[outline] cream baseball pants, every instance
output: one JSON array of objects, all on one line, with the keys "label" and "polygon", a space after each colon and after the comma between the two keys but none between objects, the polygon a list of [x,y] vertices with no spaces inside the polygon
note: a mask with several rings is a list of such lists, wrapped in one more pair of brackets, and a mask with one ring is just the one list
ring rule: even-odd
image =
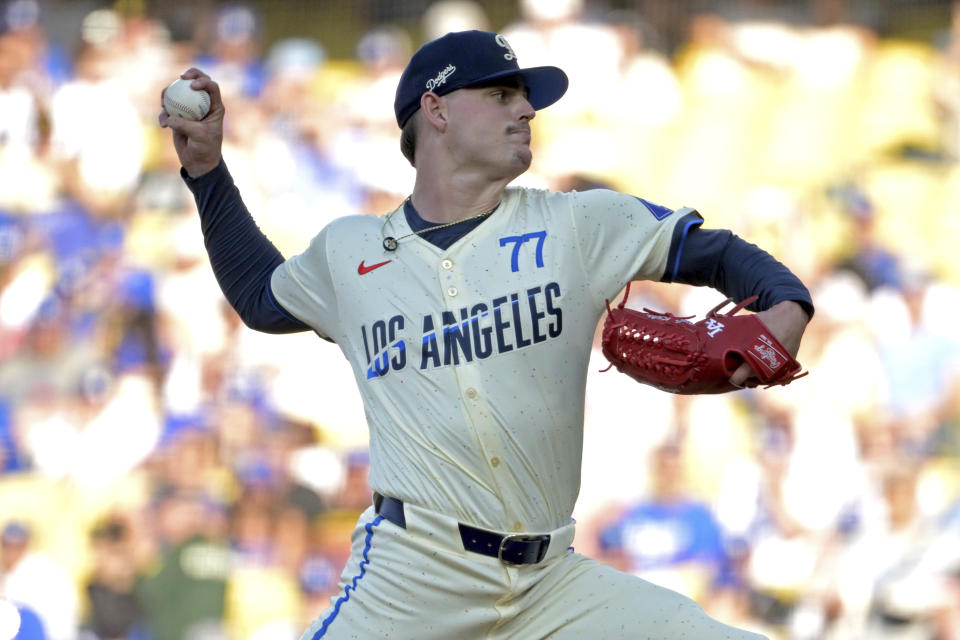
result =
[{"label": "cream baseball pants", "polygon": [[389,639],[394,640],[494,640],[584,639],[703,640],[761,640],[763,636],[729,627],[709,617],[693,600],[575,553],[570,546],[574,535],[574,523],[548,533],[552,536],[544,559],[537,564],[509,565],[496,558],[464,550],[457,520],[405,503],[405,528],[378,515],[372,506],[362,514],[353,533],[351,555],[340,578],[340,593],[331,599],[332,605],[301,635],[301,640]]}]

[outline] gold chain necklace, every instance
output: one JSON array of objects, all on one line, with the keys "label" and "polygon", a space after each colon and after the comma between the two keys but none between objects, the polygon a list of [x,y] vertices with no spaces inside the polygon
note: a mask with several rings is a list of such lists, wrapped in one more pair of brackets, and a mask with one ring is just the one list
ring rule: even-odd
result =
[{"label": "gold chain necklace", "polygon": [[[458,224],[487,216],[497,209],[499,203],[491,209],[482,213],[460,220],[452,222],[435,225],[418,231],[414,231],[398,238],[390,236],[384,237],[382,245],[386,251],[395,251],[398,247],[400,241],[412,236],[417,236],[428,232],[445,228]],[[386,218],[382,226],[381,235],[385,229],[386,225],[395,213],[399,210],[403,208],[410,199],[409,197],[404,201],[404,205],[390,213]]]}]

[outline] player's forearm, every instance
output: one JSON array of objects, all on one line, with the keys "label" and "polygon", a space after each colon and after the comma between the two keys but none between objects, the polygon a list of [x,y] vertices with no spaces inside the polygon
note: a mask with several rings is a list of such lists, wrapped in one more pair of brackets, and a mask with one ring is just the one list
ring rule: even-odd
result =
[{"label": "player's forearm", "polygon": [[678,268],[671,281],[716,288],[737,302],[757,294],[758,300],[748,306],[752,310],[766,310],[783,301],[795,301],[812,318],[814,309],[809,291],[797,277],[785,266],[768,253],[725,230],[695,229],[688,234],[678,261]]},{"label": "player's forearm", "polygon": [[809,291],[796,275],[767,252],[737,237],[733,236],[718,267],[717,288],[735,300],[741,300],[756,294],[759,299],[748,307],[753,310],[760,311],[769,309],[782,302],[791,301],[799,305],[808,316],[808,320],[813,317],[814,307]]},{"label": "player's forearm", "polygon": [[213,170],[195,179],[182,173],[184,180],[194,195],[200,216],[204,241],[215,276],[225,296],[247,326],[270,333],[283,333],[307,330],[307,326],[287,314],[274,300],[270,291],[270,277],[273,271],[285,258],[259,229],[243,202],[223,161]]}]

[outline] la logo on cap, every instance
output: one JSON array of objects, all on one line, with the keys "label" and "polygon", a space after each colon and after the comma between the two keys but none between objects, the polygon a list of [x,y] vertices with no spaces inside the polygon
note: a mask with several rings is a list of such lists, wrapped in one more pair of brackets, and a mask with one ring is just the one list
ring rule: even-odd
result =
[{"label": "la logo on cap", "polygon": [[505,38],[502,35],[498,34],[494,37],[496,42],[499,46],[506,48],[509,53],[504,54],[504,59],[509,60],[516,60],[517,57],[514,51]]}]

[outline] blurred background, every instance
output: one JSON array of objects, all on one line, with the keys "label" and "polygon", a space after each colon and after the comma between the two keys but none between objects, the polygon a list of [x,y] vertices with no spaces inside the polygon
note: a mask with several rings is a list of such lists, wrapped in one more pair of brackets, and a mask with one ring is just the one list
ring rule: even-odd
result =
[{"label": "blurred background", "polygon": [[[960,304],[960,3],[930,0],[408,0],[213,2],[209,0],[0,0],[0,639],[260,640],[296,638],[335,593],[354,521],[370,501],[366,425],[350,369],[337,348],[310,335],[264,336],[246,329],[224,301],[209,269],[193,200],[180,179],[169,131],[157,127],[161,89],[192,65],[219,81],[227,108],[224,157],[260,227],[287,256],[300,252],[324,223],[347,214],[384,214],[406,197],[414,174],[401,155],[391,102],[401,68],[420,43],[452,30],[483,28],[505,33],[523,65],[558,64],[571,78],[569,94],[534,119],[534,164],[518,183],[557,190],[611,187],[672,207],[697,207],[711,227],[727,228],[772,252],[810,285],[817,308],[799,358],[813,374],[786,387],[711,397],[673,397],[609,371],[596,348],[588,385],[582,489],[577,508],[577,549],[697,599],[714,617],[782,639],[960,639],[960,348],[956,328]],[[699,315],[722,299],[714,290],[646,283],[634,288],[629,305]]]}]

